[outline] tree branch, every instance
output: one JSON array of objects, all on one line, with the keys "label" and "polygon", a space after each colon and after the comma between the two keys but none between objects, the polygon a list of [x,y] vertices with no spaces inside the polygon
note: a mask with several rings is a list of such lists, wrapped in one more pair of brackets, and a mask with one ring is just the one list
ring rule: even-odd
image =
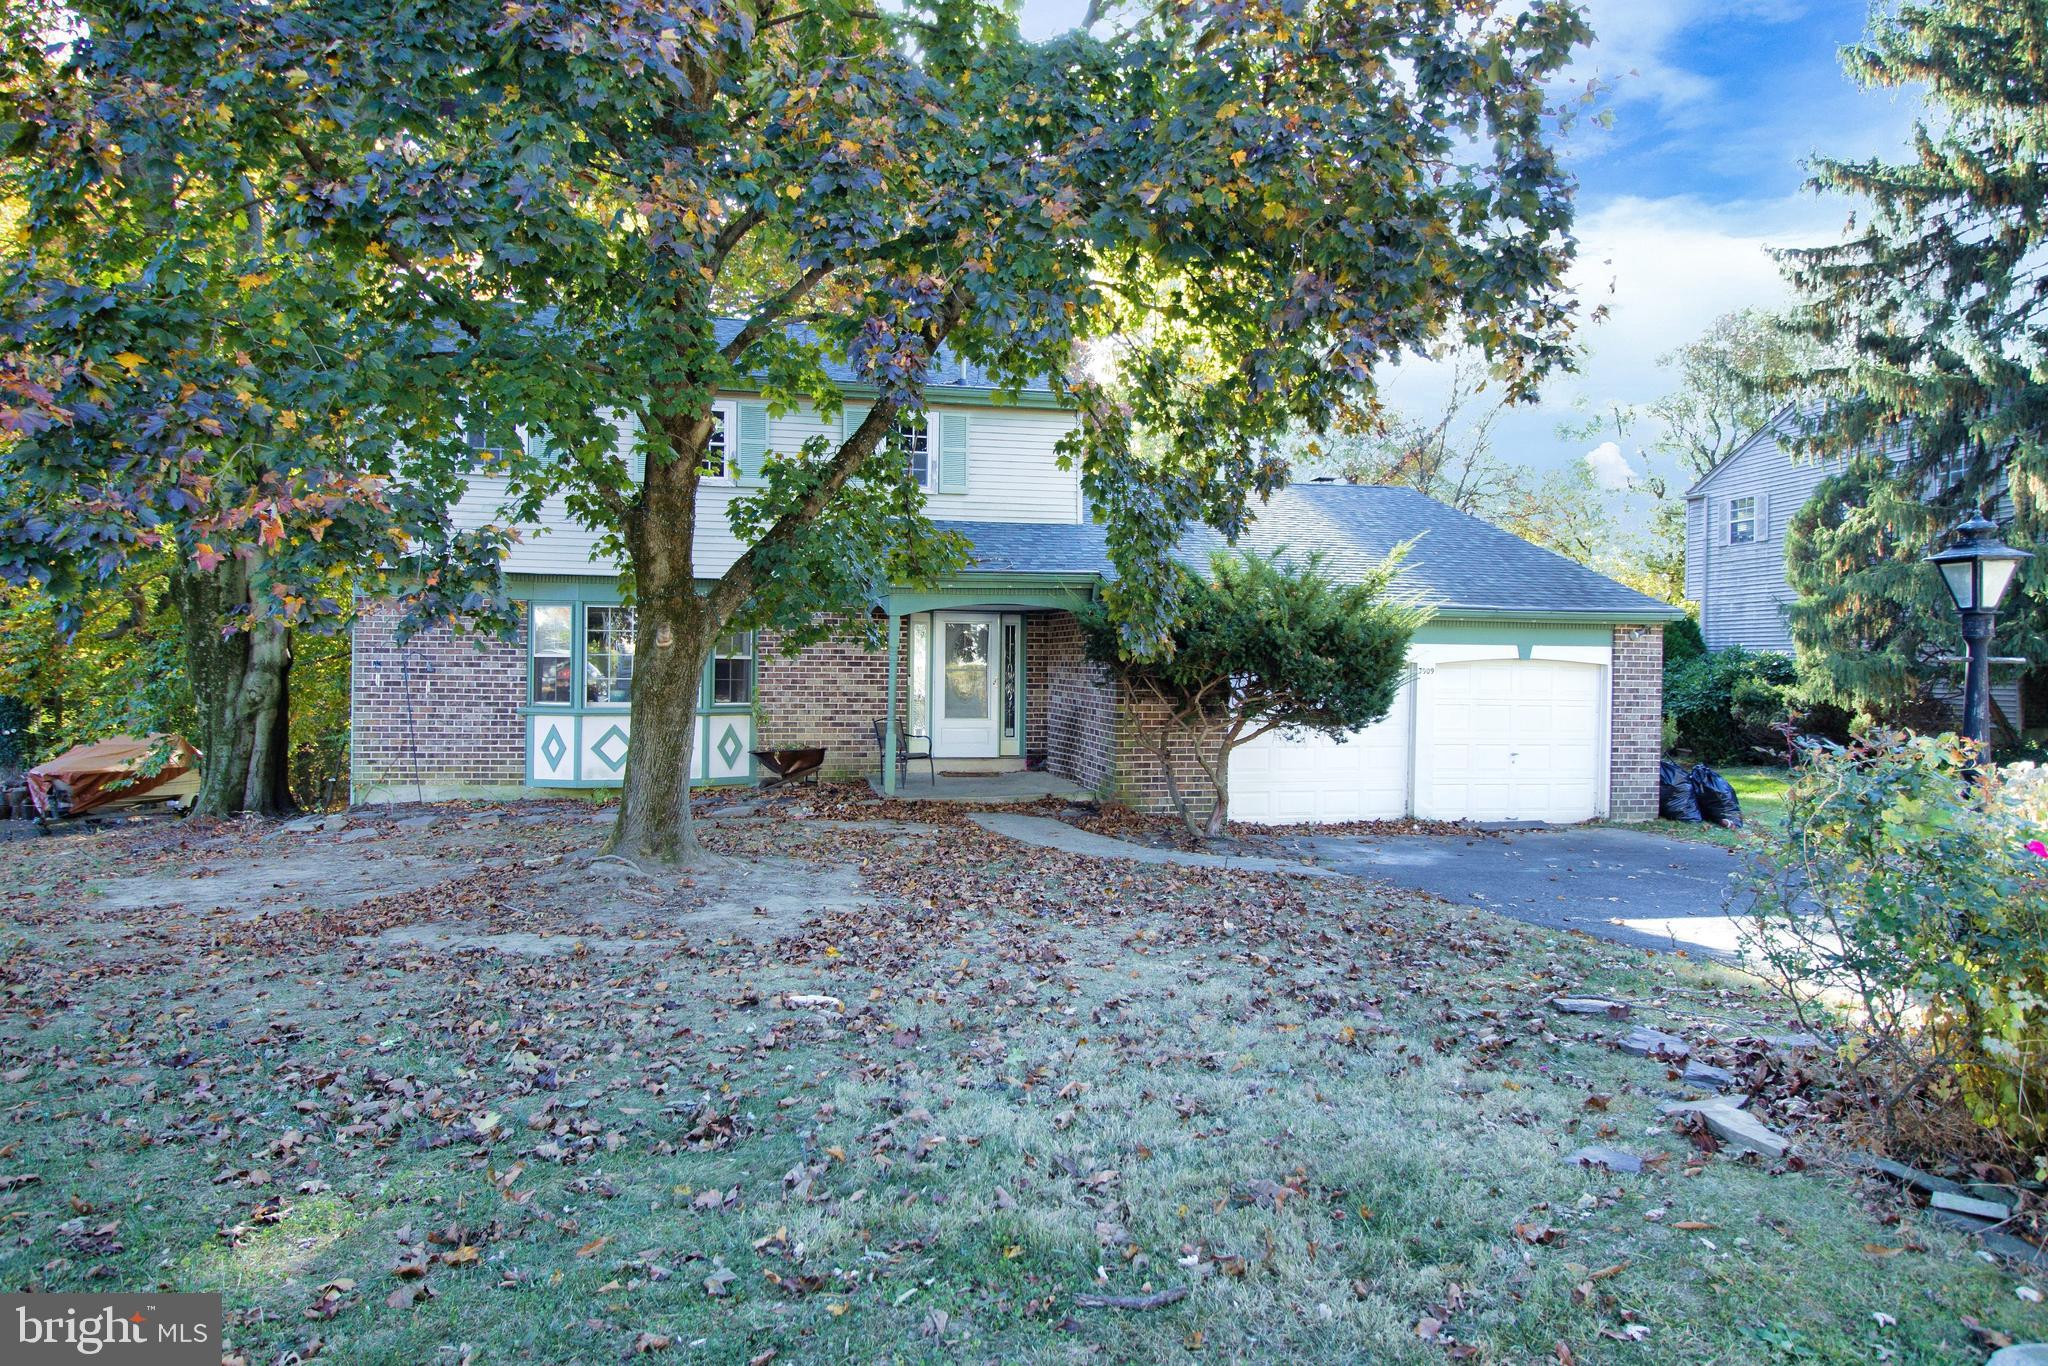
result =
[{"label": "tree branch", "polygon": [[836,263],[815,267],[760,307],[722,349],[722,355],[728,363],[734,364],[792,308],[838,268]]}]

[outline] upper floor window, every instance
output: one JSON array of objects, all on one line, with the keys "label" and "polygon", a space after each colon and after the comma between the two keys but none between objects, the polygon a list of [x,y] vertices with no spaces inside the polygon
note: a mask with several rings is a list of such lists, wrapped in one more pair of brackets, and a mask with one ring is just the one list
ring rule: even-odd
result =
[{"label": "upper floor window", "polygon": [[892,439],[902,456],[911,479],[921,487],[930,487],[932,475],[929,440],[929,426],[923,414],[900,420]]},{"label": "upper floor window", "polygon": [[705,475],[722,478],[732,475],[727,435],[726,409],[718,405],[711,410],[712,429],[705,446],[700,472]]},{"label": "upper floor window", "polygon": [[585,608],[585,658],[584,663],[585,705],[592,706],[625,704],[630,701],[635,651],[635,623],[633,609],[621,606],[592,605]]},{"label": "upper floor window", "polygon": [[464,431],[465,443],[471,452],[481,463],[489,465],[509,452],[518,448],[519,443],[516,431],[504,429],[482,418],[472,417],[467,421]]},{"label": "upper floor window", "polygon": [[1757,499],[1753,496],[1730,498],[1728,509],[1728,541],[1732,544],[1755,543],[1758,534]]}]

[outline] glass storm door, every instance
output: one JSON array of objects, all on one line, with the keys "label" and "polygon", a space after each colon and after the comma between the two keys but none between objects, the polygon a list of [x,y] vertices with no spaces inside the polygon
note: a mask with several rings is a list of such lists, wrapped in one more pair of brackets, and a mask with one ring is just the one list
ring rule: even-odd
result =
[{"label": "glass storm door", "polygon": [[993,616],[939,614],[935,619],[933,750],[940,757],[993,757],[998,753],[999,723],[998,684],[1000,677],[998,622]]}]

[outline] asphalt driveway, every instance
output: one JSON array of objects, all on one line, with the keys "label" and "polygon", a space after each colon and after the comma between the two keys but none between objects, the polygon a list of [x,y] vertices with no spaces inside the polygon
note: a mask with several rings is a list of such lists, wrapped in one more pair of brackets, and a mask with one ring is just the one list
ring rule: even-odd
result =
[{"label": "asphalt driveway", "polygon": [[1275,841],[1294,855],[1342,872],[1436,895],[1449,901],[1481,906],[1532,924],[1579,931],[1639,947],[1732,957],[1737,949],[1737,926],[1726,905],[1731,879],[1744,866],[1741,852],[1708,843],[1608,827],[1586,826],[1467,835],[1301,836]]}]

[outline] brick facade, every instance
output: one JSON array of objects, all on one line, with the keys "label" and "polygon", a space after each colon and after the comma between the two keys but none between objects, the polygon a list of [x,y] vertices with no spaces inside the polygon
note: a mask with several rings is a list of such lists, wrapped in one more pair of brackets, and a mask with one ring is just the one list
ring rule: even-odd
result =
[{"label": "brick facade", "polygon": [[[1116,797],[1136,810],[1155,813],[1172,813],[1176,811],[1157,746],[1160,729],[1170,715],[1167,706],[1156,698],[1119,688],[1114,755]],[[1215,804],[1215,788],[1193,756],[1194,736],[1183,728],[1176,728],[1167,739],[1173,779],[1197,819],[1205,817]],[[1205,735],[1204,743],[1214,744],[1214,740]]]},{"label": "brick facade", "polygon": [[[1116,689],[1104,670],[1086,660],[1079,625],[1070,614],[1060,613],[1045,617],[1041,631],[1032,637],[1030,646],[1045,663],[1048,695],[1046,705],[1040,709],[1046,721],[1045,742],[1049,770],[1099,792],[1110,786],[1116,719]],[[1027,652],[1027,672],[1032,665]]]},{"label": "brick facade", "polygon": [[412,800],[417,791],[431,798],[521,787],[525,780],[524,730],[520,712],[527,698],[525,621],[510,639],[457,634],[445,626],[421,632],[400,648],[395,633],[401,614],[387,602],[367,605],[353,626],[351,658],[351,787],[356,799]]},{"label": "brick facade", "polygon": [[[756,691],[757,743],[761,749],[826,747],[823,775],[836,779],[875,774],[878,758],[871,725],[886,714],[887,651],[868,651],[855,639],[835,638],[809,646],[793,656],[782,653],[778,635],[764,631],[758,638]],[[903,680],[909,667],[907,631],[899,654],[899,726],[906,716]]]},{"label": "brick facade", "polygon": [[[386,603],[367,607],[354,626],[351,669],[352,787],[356,800],[501,794],[525,785],[523,708],[527,694],[525,622],[510,639],[460,636],[443,627],[419,634],[401,650],[394,637],[399,613]],[[1066,612],[1035,612],[1026,615],[1026,751],[1046,755],[1049,770],[1145,812],[1173,810],[1153,742],[1160,703],[1129,696],[1099,667],[1086,661],[1079,624]],[[825,746],[828,777],[860,777],[877,771],[872,724],[885,711],[886,657],[845,639],[825,641],[786,658],[766,631],[758,642],[755,715],[761,747]],[[1610,703],[1610,818],[1631,821],[1655,817],[1662,732],[1662,627],[1614,627]],[[1174,751],[1175,776],[1200,816],[1214,799],[1183,738]],[[899,723],[907,729],[909,649],[906,629],[899,661]]]},{"label": "brick facade", "polygon": [[1613,627],[1610,711],[1610,775],[1609,818],[1618,821],[1644,821],[1657,817],[1659,801],[1658,766],[1662,751],[1663,627],[1656,625],[1625,625]]}]

